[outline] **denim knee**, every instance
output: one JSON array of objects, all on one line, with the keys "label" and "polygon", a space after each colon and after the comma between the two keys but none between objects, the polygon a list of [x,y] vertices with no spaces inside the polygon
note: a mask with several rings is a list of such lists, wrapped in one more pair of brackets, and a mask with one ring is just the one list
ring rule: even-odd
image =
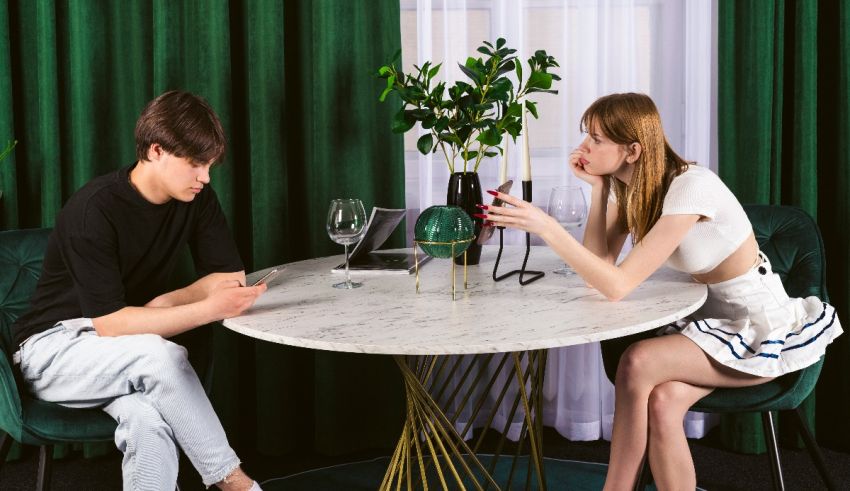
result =
[{"label": "denim knee", "polygon": [[[188,359],[188,352],[184,347],[155,335],[139,335],[133,344],[134,356],[138,357],[139,363],[134,364],[134,370],[137,376],[146,379],[152,379],[158,382],[171,382],[183,378],[187,375],[197,377]],[[136,387],[137,390],[144,390],[144,387]]]},{"label": "denim knee", "polygon": [[188,356],[187,350],[182,346],[165,339],[158,335],[150,334],[138,335],[139,339],[134,344],[137,354],[152,366],[162,369],[183,369],[189,367]]}]

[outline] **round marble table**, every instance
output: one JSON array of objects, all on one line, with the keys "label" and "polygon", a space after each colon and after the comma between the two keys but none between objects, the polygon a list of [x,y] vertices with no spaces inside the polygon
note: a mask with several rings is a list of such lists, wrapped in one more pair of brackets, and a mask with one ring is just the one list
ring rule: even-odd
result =
[{"label": "round marble table", "polygon": [[[414,275],[352,273],[364,286],[354,290],[338,290],[330,287],[340,276],[329,271],[343,260],[340,255],[287,264],[284,271],[271,284],[269,289],[245,315],[223,321],[226,327],[249,336],[281,344],[323,350],[380,354],[465,354],[522,351],[565,346],[619,337],[658,327],[686,316],[703,304],[707,293],[705,285],[696,283],[686,274],[662,268],[622,301],[610,302],[576,275],[564,276],[548,273],[542,279],[521,287],[515,277],[496,283],[490,278],[497,249],[485,246],[479,266],[468,266],[468,289],[463,290],[462,267],[457,267],[458,291],[456,301],[451,298],[450,261],[433,259],[420,269],[420,294],[415,293]],[[548,247],[533,247],[528,267],[549,272],[563,264]],[[506,247],[502,261],[503,270],[519,266],[523,254],[518,247]],[[262,271],[250,275],[249,281],[262,275]]]},{"label": "round marble table", "polygon": [[[513,395],[512,409],[506,420],[509,425],[517,413],[523,419],[519,448],[527,441],[533,467],[529,467],[528,487],[546,489],[540,440],[540,396],[547,349],[614,338],[656,328],[686,316],[701,306],[707,296],[707,286],[694,282],[689,275],[662,268],[622,301],[610,302],[576,275],[564,276],[549,273],[563,264],[548,247],[533,247],[527,268],[548,272],[542,279],[521,287],[516,276],[497,283],[491,277],[498,248],[485,246],[479,265],[468,267],[468,288],[463,290],[463,267],[457,267],[458,283],[456,299],[452,300],[451,261],[433,259],[420,268],[420,292],[416,294],[415,275],[351,273],[364,285],[356,290],[341,290],[330,287],[340,276],[329,271],[343,260],[341,255],[286,264],[285,269],[270,285],[268,290],[246,314],[223,321],[227,328],[258,339],[294,346],[323,350],[394,355],[405,382],[408,405],[407,420],[381,489],[410,488],[434,480],[446,489],[462,486],[480,489],[483,483],[502,489],[477,457],[484,434],[468,445],[472,433],[469,424],[458,431],[460,414],[473,421],[485,405],[494,412]],[[525,248],[505,247],[499,270],[504,271],[520,266]],[[265,273],[261,271],[249,275],[249,282]],[[496,452],[502,449],[506,426]],[[471,357],[443,355],[477,355]],[[495,404],[484,403],[497,398]]]}]

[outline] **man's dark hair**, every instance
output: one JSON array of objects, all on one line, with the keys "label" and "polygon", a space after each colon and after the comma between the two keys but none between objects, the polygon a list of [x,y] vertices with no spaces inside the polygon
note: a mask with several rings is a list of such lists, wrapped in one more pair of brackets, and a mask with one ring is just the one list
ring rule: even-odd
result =
[{"label": "man's dark hair", "polygon": [[214,111],[204,99],[187,92],[174,90],[166,92],[149,102],[138,119],[135,129],[136,151],[137,158],[144,161],[148,160],[148,150],[152,144],[157,143],[167,152],[179,157],[203,163],[219,160],[225,152],[226,140],[221,123]]}]

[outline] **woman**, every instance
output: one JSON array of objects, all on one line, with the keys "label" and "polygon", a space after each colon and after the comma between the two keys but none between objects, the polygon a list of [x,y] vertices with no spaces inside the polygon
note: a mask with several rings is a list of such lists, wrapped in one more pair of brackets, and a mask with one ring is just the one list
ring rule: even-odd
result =
[{"label": "woman", "polygon": [[[579,244],[551,216],[521,199],[490,191],[513,207],[483,207],[490,225],[511,227],[537,234],[566,262],[611,302],[625,297],[663,264],[691,274],[695,280],[708,285],[708,300],[694,315],[662,330],[666,335],[637,342],[625,350],[617,370],[615,412],[610,461],[605,489],[632,489],[646,451],[658,489],[695,489],[697,480],[683,428],[683,416],[691,405],[717,388],[753,386],[817,362],[828,344],[843,331],[831,306],[816,298],[790,299],[759,248],[744,210],[729,189],[710,170],[687,163],[670,148],[662,129],[660,116],[652,100],[644,94],[612,94],[596,100],[583,114],[580,127],[588,135],[568,160],[575,175],[591,185],[591,206],[583,244]],[[635,246],[620,264],[614,264],[629,233]]]}]

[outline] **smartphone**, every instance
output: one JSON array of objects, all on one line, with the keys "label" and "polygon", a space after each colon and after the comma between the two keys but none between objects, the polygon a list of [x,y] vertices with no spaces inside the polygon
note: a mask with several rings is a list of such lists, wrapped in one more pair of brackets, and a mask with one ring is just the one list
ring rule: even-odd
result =
[{"label": "smartphone", "polygon": [[258,286],[258,285],[270,282],[273,279],[282,271],[282,268],[274,268],[251,285],[252,286]]},{"label": "smartphone", "polygon": [[[490,226],[482,228],[477,239],[477,243],[480,245],[484,245],[491,237],[494,233],[495,227]],[[497,188],[500,193],[509,194],[513,181],[512,180],[508,180]],[[504,203],[502,199],[494,197],[490,206],[502,206]]]}]

